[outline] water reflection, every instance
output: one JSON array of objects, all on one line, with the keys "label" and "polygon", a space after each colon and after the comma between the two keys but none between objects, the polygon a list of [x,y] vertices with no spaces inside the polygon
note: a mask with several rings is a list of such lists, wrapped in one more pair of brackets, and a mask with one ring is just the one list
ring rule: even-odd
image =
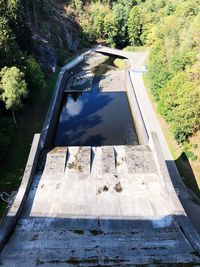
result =
[{"label": "water reflection", "polygon": [[79,99],[76,100],[78,101],[74,101],[74,99],[70,98],[68,102],[66,104],[66,112],[70,118],[70,116],[72,117],[76,116],[80,114],[82,109],[83,109],[83,101]]},{"label": "water reflection", "polygon": [[74,98],[74,94],[66,94],[59,120],[55,140],[55,145],[58,146],[74,146],[89,145],[93,146],[108,145],[122,145],[137,144],[138,142],[133,123],[129,108],[127,97],[125,92],[104,93],[100,93],[98,89],[98,80],[93,85],[92,92],[86,92]]},{"label": "water reflection", "polygon": [[138,141],[129,107],[127,96],[125,92],[103,93],[99,91],[99,81],[105,74],[107,70],[104,65],[102,70],[96,69],[95,78],[93,79],[92,90],[89,92],[77,93],[66,93],[64,97],[64,101],[58,124],[55,140],[55,146],[81,146],[88,145],[92,146],[111,145],[129,145],[138,144]]}]

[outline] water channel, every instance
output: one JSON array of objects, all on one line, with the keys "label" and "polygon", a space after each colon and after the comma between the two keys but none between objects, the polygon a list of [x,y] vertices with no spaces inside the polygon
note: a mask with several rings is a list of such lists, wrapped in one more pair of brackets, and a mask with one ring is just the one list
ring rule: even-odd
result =
[{"label": "water channel", "polygon": [[[95,70],[94,77],[92,83],[91,90],[86,92],[82,92],[64,93],[63,102],[55,137],[55,146],[90,146],[113,145],[134,145],[138,144],[138,141],[126,93],[125,90],[114,92],[102,92],[99,85],[103,75],[105,78],[110,68],[115,69],[112,65],[113,59],[109,65],[109,61],[103,64],[100,64]],[[97,73],[101,73],[101,75],[97,75]]]}]

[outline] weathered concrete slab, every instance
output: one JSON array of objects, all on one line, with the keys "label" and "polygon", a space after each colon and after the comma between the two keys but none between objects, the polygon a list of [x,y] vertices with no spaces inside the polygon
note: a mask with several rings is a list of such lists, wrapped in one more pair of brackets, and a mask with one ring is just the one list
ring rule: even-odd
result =
[{"label": "weathered concrete slab", "polygon": [[51,175],[64,174],[66,160],[67,154],[67,148],[63,147],[57,147],[52,150],[52,151],[48,153],[47,157],[44,171],[47,175]]},{"label": "weathered concrete slab", "polygon": [[122,70],[113,69],[115,70],[110,69],[112,70],[107,71],[106,75],[102,75],[100,81],[99,88],[101,92],[119,92],[126,91],[125,84],[125,72],[126,71]]},{"label": "weathered concrete slab", "polygon": [[[163,228],[155,228],[147,221],[137,220],[132,222],[132,220],[101,220],[97,221],[85,219],[79,221],[71,219],[63,220],[59,225],[56,220],[49,219],[43,220],[43,224],[37,224],[38,219],[34,219],[34,227],[30,220],[23,220],[18,227],[15,237],[15,241],[12,247],[7,247],[6,250],[9,256],[6,260],[2,256],[3,266],[93,266],[134,266],[137,264],[145,264],[153,266],[157,264],[172,266],[175,263],[182,262],[187,266],[191,263],[198,264],[198,256],[195,255],[190,245],[186,243],[184,237],[178,229],[172,224]],[[44,227],[48,225],[48,230]],[[29,226],[32,225],[32,230]]]},{"label": "weathered concrete slab", "polygon": [[[173,215],[168,204],[170,196],[166,196],[165,189],[160,179],[152,153],[148,146],[127,147],[122,145],[113,147],[69,147],[67,155],[66,148],[55,149],[48,154],[45,170],[30,193],[24,213],[10,241],[0,257],[3,266],[74,266],[132,266],[144,264],[153,266],[159,262],[162,266],[171,266],[177,263],[186,265],[199,263],[199,258],[194,249],[186,239],[184,233],[176,222],[186,215]],[[55,172],[54,166],[58,166],[59,172]],[[59,150],[60,157],[56,156]],[[66,168],[64,173],[65,164]]]},{"label": "weathered concrete slab", "polygon": [[68,161],[66,167],[66,173],[81,173],[87,175],[91,174],[90,173],[91,165],[91,147],[70,147],[69,150],[69,155]]},{"label": "weathered concrete slab", "polygon": [[127,160],[128,172],[133,174],[136,173],[154,173],[156,172],[156,168],[155,163],[153,159],[153,156],[151,152],[148,147],[149,146],[128,146],[125,148],[126,152]]},{"label": "weathered concrete slab", "polygon": [[109,146],[108,147],[104,146],[106,147],[102,147],[101,152],[101,159],[102,169],[102,173],[104,174],[108,173],[109,174],[115,173],[115,155],[113,147]]}]

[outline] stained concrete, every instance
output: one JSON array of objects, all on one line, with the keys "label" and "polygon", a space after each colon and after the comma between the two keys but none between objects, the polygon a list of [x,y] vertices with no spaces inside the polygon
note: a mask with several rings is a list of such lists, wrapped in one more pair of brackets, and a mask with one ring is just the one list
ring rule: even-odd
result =
[{"label": "stained concrete", "polygon": [[[1,263],[5,266],[107,266],[135,266],[135,264],[146,264],[154,266],[155,263],[166,264],[182,263],[187,264],[199,262],[199,258],[191,245],[186,239],[168,205],[168,199],[150,147],[139,145],[140,146],[76,147],[61,147],[55,148],[47,154],[46,164],[42,176],[38,178],[29,195],[26,207],[13,235],[1,255]],[[184,213],[177,216],[185,216]]]},{"label": "stained concrete", "polygon": [[103,92],[119,92],[126,91],[125,82],[125,71],[123,70],[116,69],[112,70],[112,69],[107,71],[106,75],[103,75],[100,80],[99,87],[100,91]]}]

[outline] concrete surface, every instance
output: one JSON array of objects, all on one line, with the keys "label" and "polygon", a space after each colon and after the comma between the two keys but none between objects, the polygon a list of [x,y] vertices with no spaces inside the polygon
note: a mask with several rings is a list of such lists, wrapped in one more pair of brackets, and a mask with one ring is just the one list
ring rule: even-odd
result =
[{"label": "concrete surface", "polygon": [[99,88],[101,92],[119,92],[126,91],[125,84],[125,76],[126,74],[124,70],[120,70],[116,69],[112,70],[111,68],[106,74],[101,77],[99,85]]},{"label": "concrete surface", "polygon": [[15,231],[0,257],[2,266],[80,266],[135,266],[135,264],[171,264],[180,263],[184,264],[199,263],[200,259],[191,245],[186,239],[184,234],[177,223],[176,216],[183,217],[185,213],[171,214],[171,209],[168,205],[168,199],[151,150],[149,146],[137,146],[91,147],[69,147],[55,148],[48,153],[45,168],[41,177],[36,178],[37,182],[30,192],[26,207]]}]

